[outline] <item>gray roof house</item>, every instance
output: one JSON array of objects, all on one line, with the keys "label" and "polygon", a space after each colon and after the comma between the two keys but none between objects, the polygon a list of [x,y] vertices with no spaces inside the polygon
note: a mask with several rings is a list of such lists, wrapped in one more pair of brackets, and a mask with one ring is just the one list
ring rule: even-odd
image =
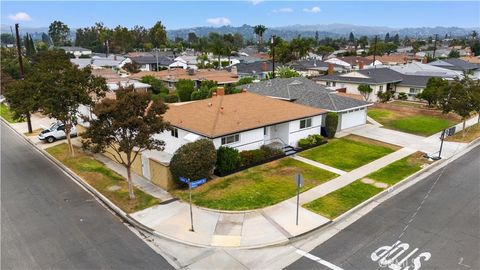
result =
[{"label": "gray roof house", "polygon": [[284,100],[325,110],[339,113],[339,124],[338,129],[341,130],[355,126],[361,125],[366,123],[366,115],[367,109],[372,103],[366,101],[344,96],[337,92],[314,82],[307,78],[299,77],[285,79],[279,78],[238,86],[237,88],[250,92]]},{"label": "gray roof house", "polygon": [[444,68],[452,70],[456,70],[468,73],[469,72],[479,69],[479,66],[475,64],[467,62],[467,61],[461,59],[455,58],[450,58],[448,59],[439,60],[429,63],[429,64],[433,66]]},{"label": "gray roof house", "polygon": [[173,58],[160,54],[158,56],[149,54],[144,54],[146,55],[133,56],[126,58],[119,67],[123,67],[124,64],[129,63],[135,63],[139,65],[141,71],[155,71],[158,63],[159,70],[160,69],[164,69],[168,68],[170,64],[174,62]]},{"label": "gray roof house", "polygon": [[293,61],[288,64],[291,68],[305,76],[316,76],[324,74],[328,71],[329,64],[333,65],[333,71],[336,72],[342,72],[346,70],[343,66],[322,61],[313,59],[311,60],[301,60]]},{"label": "gray roof house", "polygon": [[232,67],[236,67],[237,70],[237,74],[241,77],[253,77],[256,79],[265,79],[267,76],[268,72],[271,72],[273,68],[272,62],[270,61],[257,61],[253,62],[244,62],[238,63],[230,67],[230,71]]},{"label": "gray roof house", "polygon": [[329,81],[346,82],[350,82],[372,84],[381,84],[394,83],[401,82],[402,78],[401,74],[388,68],[371,68],[367,69],[363,69],[348,73],[344,74],[331,74],[315,78],[313,80],[319,81],[323,81],[327,80]]}]

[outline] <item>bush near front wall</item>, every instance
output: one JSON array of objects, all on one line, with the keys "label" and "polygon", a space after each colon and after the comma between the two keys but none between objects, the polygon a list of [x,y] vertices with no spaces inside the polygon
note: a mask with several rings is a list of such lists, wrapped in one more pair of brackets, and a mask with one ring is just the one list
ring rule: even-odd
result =
[{"label": "bush near front wall", "polygon": [[327,138],[329,138],[330,139],[334,137],[337,129],[338,123],[338,114],[334,112],[328,112],[326,116],[325,123]]},{"label": "bush near front wall", "polygon": [[216,161],[216,150],[211,140],[206,139],[202,139],[197,141],[186,144],[180,147],[173,156],[170,162],[170,170],[175,180],[179,182],[179,177],[184,177],[193,181],[204,178],[211,178]]},{"label": "bush near front wall", "polygon": [[309,148],[320,145],[324,143],[325,143],[325,139],[319,134],[314,134],[310,135],[306,138],[300,139],[298,142],[298,147],[302,148],[303,149]]},{"label": "bush near front wall", "polygon": [[256,150],[248,150],[240,152],[242,166],[248,166],[255,163],[258,163],[265,159],[265,153],[263,150],[259,149],[254,149]]},{"label": "bush near front wall", "polygon": [[228,173],[237,169],[241,166],[241,158],[238,150],[233,148],[222,146],[217,150],[217,157],[216,170],[219,174],[223,175]]}]

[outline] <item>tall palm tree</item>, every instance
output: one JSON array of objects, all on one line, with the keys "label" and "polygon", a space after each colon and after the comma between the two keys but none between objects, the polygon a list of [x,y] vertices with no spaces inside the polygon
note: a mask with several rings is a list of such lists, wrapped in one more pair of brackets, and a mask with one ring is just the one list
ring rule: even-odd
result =
[{"label": "tall palm tree", "polygon": [[268,29],[263,25],[257,25],[255,26],[254,27],[254,32],[260,40],[259,44],[262,45],[263,43],[263,36],[264,32]]}]

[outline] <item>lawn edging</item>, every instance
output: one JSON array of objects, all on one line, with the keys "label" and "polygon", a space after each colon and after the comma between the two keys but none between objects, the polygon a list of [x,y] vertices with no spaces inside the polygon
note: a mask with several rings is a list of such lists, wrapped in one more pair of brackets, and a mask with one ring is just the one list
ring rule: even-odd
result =
[{"label": "lawn edging", "polygon": [[202,245],[198,244],[181,240],[159,232],[145,225],[138,221],[129,214],[125,212],[117,206],[106,197],[86,182],[79,176],[47,152],[36,145],[29,139],[24,135],[19,132],[6,120],[0,117],[1,121],[7,124],[8,127],[23,138],[27,142],[64,172],[76,183],[91,195],[94,197],[111,212],[113,213],[132,226],[141,231],[177,242],[188,245],[198,247],[210,247],[212,246]]},{"label": "lawn edging", "polygon": [[[354,207],[342,214],[332,220],[332,223],[335,224],[346,219],[355,214],[360,210],[368,205],[374,201],[381,199],[394,192],[400,192],[409,187],[407,184],[411,183],[414,184],[424,179],[450,163],[460,157],[459,153],[467,152],[478,145],[475,144],[480,144],[480,137],[470,143],[468,147],[464,149],[460,152],[453,156],[447,159],[442,159],[431,164],[412,174],[406,178],[393,185]],[[431,171],[431,173],[427,172]]]}]

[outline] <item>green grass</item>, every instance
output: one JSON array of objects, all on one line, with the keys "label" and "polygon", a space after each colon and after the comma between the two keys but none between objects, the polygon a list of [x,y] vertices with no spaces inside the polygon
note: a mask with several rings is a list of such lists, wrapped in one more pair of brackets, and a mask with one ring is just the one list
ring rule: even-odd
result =
[{"label": "green grass", "polygon": [[480,137],[480,124],[476,124],[474,125],[466,128],[465,131],[465,136],[463,131],[460,131],[454,135],[446,138],[446,141],[460,142],[467,143],[471,142],[476,139]]},{"label": "green grass", "polygon": [[0,106],[0,116],[10,123],[18,123],[23,121],[23,119],[17,119],[13,118],[13,115],[8,106],[3,103],[1,103]]},{"label": "green grass", "polygon": [[359,139],[360,137],[349,136],[344,138],[331,140],[326,144],[299,153],[300,156],[307,158],[332,167],[346,171],[350,171],[369,163],[390,153],[394,152],[395,148],[389,146],[364,139],[363,141]]},{"label": "green grass", "polygon": [[328,218],[333,219],[337,217],[359,204],[382,191],[382,188],[378,188],[372,185],[364,183],[358,180],[348,185],[315,200],[302,206],[312,211]]},{"label": "green grass", "polygon": [[397,100],[395,101],[394,101],[390,104],[394,105],[406,107],[420,108],[424,108],[426,104],[417,102],[401,101]]},{"label": "green grass", "polygon": [[[135,212],[150,207],[159,203],[159,200],[136,188],[134,190],[136,198],[133,200],[129,199],[128,190],[128,183],[124,178],[108,168],[103,164],[95,159],[91,156],[81,151],[81,149],[75,149],[75,157],[73,158],[68,157],[68,151],[67,144],[64,143],[48,148],[47,151],[49,153],[77,174],[83,179],[124,211],[128,213]],[[121,188],[120,189],[113,191],[107,189],[115,185]]]},{"label": "green grass", "polygon": [[[229,210],[244,210],[257,209],[275,204],[292,197],[296,195],[296,186],[294,182],[294,177],[295,173],[303,173],[305,186],[300,190],[302,192],[336,177],[337,175],[328,171],[312,166],[290,158],[284,158],[279,160],[251,168],[241,172],[226,177],[214,179],[195,189],[192,193],[192,199],[195,204],[200,206],[214,209]],[[188,200],[188,190],[178,190],[174,193],[184,200]]]},{"label": "green grass", "polygon": [[394,162],[366,176],[366,177],[374,180],[378,182],[382,182],[387,184],[391,186],[395,184],[421,169],[422,162],[421,153],[419,153],[404,158]]},{"label": "green grass", "polygon": [[392,110],[372,108],[368,109],[368,116],[380,123],[386,128],[392,129],[408,133],[424,136],[430,136],[444,129],[454,125],[456,122],[445,117],[421,114],[421,112],[412,107],[412,112],[403,112]]}]

